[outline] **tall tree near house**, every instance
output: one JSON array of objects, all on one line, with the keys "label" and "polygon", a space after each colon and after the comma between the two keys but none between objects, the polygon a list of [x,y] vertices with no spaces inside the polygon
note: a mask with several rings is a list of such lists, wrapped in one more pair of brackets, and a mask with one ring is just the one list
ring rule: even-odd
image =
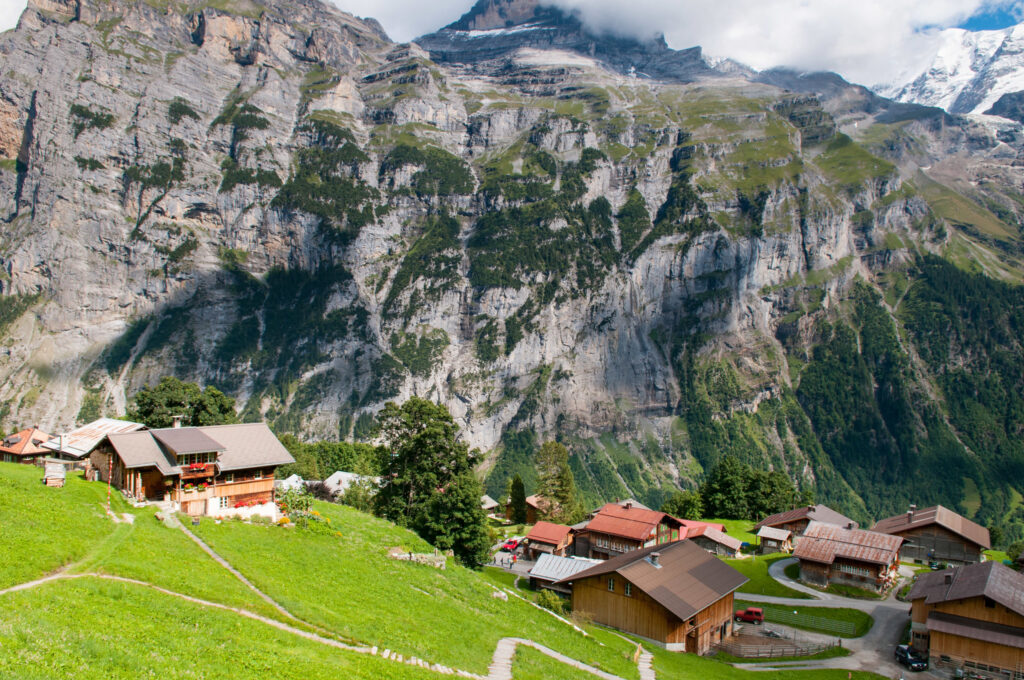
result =
[{"label": "tall tree near house", "polygon": [[661,511],[681,519],[694,520],[698,520],[704,518],[704,507],[703,500],[699,491],[678,491],[665,501],[661,507]]},{"label": "tall tree near house", "polygon": [[727,455],[711,471],[701,489],[701,493],[706,511],[711,517],[734,519],[749,519],[749,507],[747,501],[749,468],[733,456]]},{"label": "tall tree near house", "polygon": [[525,488],[522,479],[518,473],[512,479],[509,486],[509,500],[511,508],[511,521],[515,524],[525,524],[527,520],[527,509]]},{"label": "tall tree near house", "polygon": [[152,428],[164,428],[173,426],[175,416],[183,416],[182,425],[189,426],[204,426],[236,423],[235,400],[225,395],[219,390],[211,385],[202,390],[197,384],[182,381],[172,376],[165,376],[155,387],[141,389],[134,397],[132,406],[128,409],[128,417]]},{"label": "tall tree near house", "polygon": [[565,446],[560,443],[551,441],[543,444],[537,454],[536,461],[539,479],[539,494],[544,501],[538,509],[541,519],[562,523],[572,523],[579,520],[583,513],[581,504],[570,465],[568,452]]},{"label": "tall tree near house", "polygon": [[[415,531],[428,541],[439,541],[434,545],[451,549],[467,565],[477,565],[479,535],[486,537],[485,516],[479,505],[482,488],[469,482],[477,452],[470,451],[465,443],[458,441],[459,430],[446,407],[413,396],[401,406],[388,402],[378,416],[378,432],[390,454],[384,465],[382,485],[374,500],[375,509],[378,514]],[[464,497],[473,493],[474,513],[466,509]]]}]

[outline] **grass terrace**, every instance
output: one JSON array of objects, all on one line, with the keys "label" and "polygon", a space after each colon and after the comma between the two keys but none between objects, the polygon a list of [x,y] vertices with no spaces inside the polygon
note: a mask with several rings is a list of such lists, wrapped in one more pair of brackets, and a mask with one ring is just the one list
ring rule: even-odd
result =
[{"label": "grass terrace", "polygon": [[787,554],[773,554],[771,555],[759,556],[743,559],[726,559],[725,562],[748,577],[749,581],[740,588],[737,592],[752,594],[803,599],[813,599],[811,595],[790,588],[780,583],[771,577],[768,572],[770,565],[776,561],[788,558]]},{"label": "grass terrace", "polygon": [[[846,638],[862,637],[873,627],[874,619],[868,614],[857,609],[805,606],[796,608],[764,603],[744,601],[737,599],[734,606],[738,610],[753,606],[763,608],[766,623],[777,623],[808,631],[825,633]],[[852,634],[839,631],[828,623],[837,622],[851,625],[855,628]]]}]

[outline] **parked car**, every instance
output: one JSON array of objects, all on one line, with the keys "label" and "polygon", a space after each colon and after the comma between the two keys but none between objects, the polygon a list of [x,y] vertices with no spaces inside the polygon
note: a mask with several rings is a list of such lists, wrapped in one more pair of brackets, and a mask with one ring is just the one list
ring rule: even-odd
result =
[{"label": "parked car", "polygon": [[518,548],[520,544],[522,539],[518,538],[512,538],[505,541],[500,549],[509,552],[514,552]]},{"label": "parked car", "polygon": [[734,616],[736,621],[741,621],[758,625],[764,622],[764,618],[763,609],[758,607],[749,607],[744,610],[737,610]]},{"label": "parked car", "polygon": [[912,671],[922,671],[927,669],[928,665],[927,661],[923,659],[908,645],[898,645],[895,650],[895,658],[896,662],[906,667]]}]

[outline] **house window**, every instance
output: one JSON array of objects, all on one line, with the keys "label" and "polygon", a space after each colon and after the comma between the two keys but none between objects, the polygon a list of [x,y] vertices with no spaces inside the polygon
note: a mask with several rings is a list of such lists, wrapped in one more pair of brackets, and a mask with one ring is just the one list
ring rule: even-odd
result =
[{"label": "house window", "polygon": [[630,598],[632,594],[632,590],[631,583],[627,582],[625,585],[625,595]]},{"label": "house window", "polygon": [[608,580],[608,591],[613,592],[615,591],[615,579],[610,577]]},{"label": "house window", "polygon": [[259,480],[263,478],[263,470],[261,469],[257,469],[259,470],[256,470],[253,477],[255,480]]},{"label": "house window", "polygon": [[224,473],[222,481],[225,483],[233,483],[234,481],[234,473]]},{"label": "house window", "polygon": [[218,504],[221,509],[227,509],[230,505],[229,497],[225,496],[218,497]]},{"label": "house window", "polygon": [[995,608],[995,602],[991,598],[985,597],[985,607],[988,608]]}]

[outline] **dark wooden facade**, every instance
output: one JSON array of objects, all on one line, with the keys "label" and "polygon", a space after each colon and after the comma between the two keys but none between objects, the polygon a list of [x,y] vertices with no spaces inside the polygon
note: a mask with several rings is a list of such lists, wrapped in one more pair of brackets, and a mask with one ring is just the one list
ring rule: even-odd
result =
[{"label": "dark wooden facade", "polygon": [[594,621],[654,641],[670,650],[701,654],[707,653],[715,645],[733,634],[734,593],[727,594],[686,621],[681,620],[618,573],[610,573],[574,582],[572,588],[572,610],[588,613]]},{"label": "dark wooden facade", "polygon": [[836,558],[832,564],[825,564],[803,559],[799,560],[800,570],[800,580],[825,588],[830,584],[842,584],[870,590],[881,590],[891,584],[898,568],[898,558],[892,565],[883,565],[844,558]]},{"label": "dark wooden facade", "polygon": [[949,563],[956,565],[975,563],[982,561],[983,551],[982,547],[938,524],[932,524],[894,533],[906,539],[900,551],[904,558],[921,562],[935,561]]},{"label": "dark wooden facade", "polygon": [[[575,554],[582,557],[605,560],[615,556],[653,545],[660,545],[679,540],[681,535],[679,526],[664,522],[657,526],[656,535],[647,541],[638,540],[614,534],[585,529],[579,533],[587,539],[587,543],[580,543]],[[579,549],[586,545],[587,553],[582,553]]]}]

